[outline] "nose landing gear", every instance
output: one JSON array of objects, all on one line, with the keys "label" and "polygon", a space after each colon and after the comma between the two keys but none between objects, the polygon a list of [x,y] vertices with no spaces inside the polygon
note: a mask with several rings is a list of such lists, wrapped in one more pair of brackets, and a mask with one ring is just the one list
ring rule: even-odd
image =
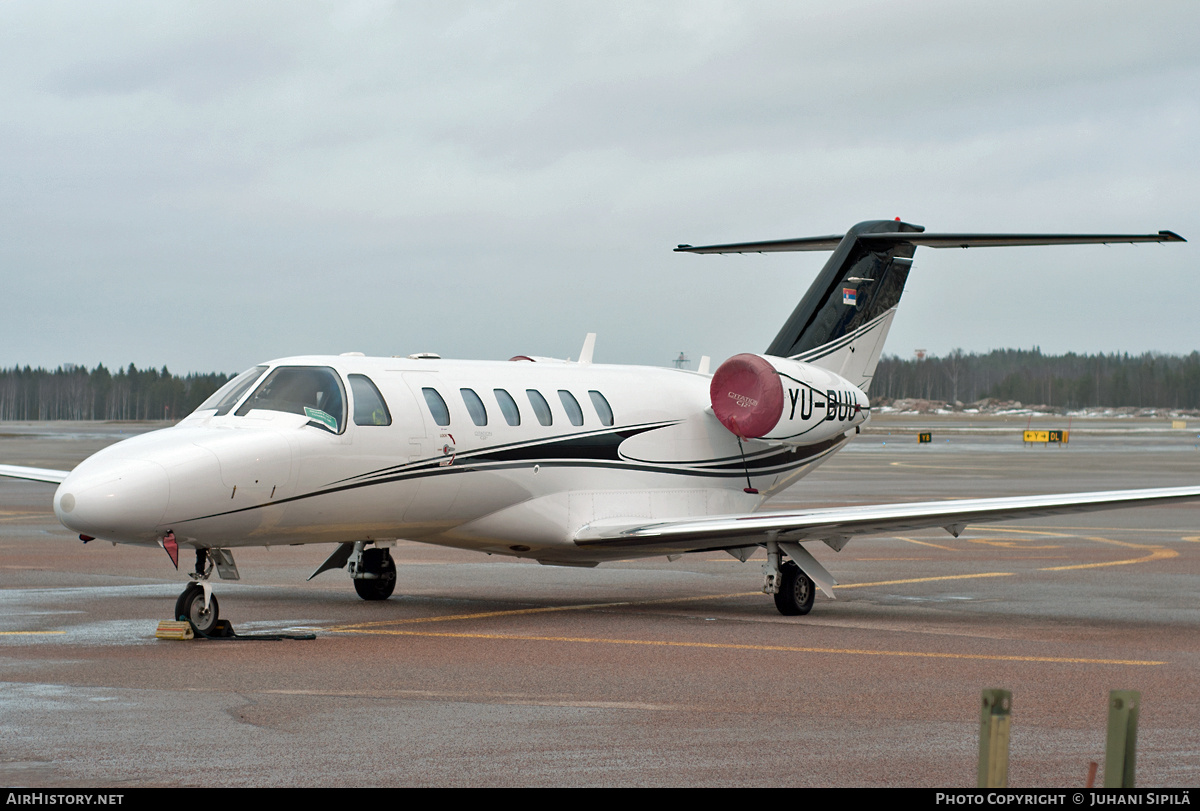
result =
[{"label": "nose landing gear", "polygon": [[188,621],[196,633],[207,635],[212,635],[216,628],[219,616],[219,605],[215,595],[211,595],[211,587],[206,583],[202,584],[195,582],[188,585],[176,601],[174,616],[181,621]]},{"label": "nose landing gear", "polygon": [[211,635],[216,629],[219,617],[219,605],[208,580],[213,569],[214,563],[206,548],[197,548],[195,572],[191,575],[193,579],[179,596],[175,605],[174,616],[177,620],[189,622],[196,633],[203,635]]}]

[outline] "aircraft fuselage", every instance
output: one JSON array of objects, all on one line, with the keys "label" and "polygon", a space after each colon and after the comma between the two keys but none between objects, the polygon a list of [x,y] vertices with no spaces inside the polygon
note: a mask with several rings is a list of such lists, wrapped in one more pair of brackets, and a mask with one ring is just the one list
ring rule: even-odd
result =
[{"label": "aircraft fuselage", "polygon": [[[843,380],[840,389],[787,391],[783,416],[806,426],[803,444],[737,438],[712,415],[710,375],[682,370],[548,361],[487,362],[313,355],[264,363],[250,385],[222,410],[202,407],[175,426],[118,443],[83,462],[60,485],[53,504],[61,523],[85,535],[124,543],[156,544],[170,532],[181,546],[216,547],[409,539],[561,563],[583,563],[638,554],[628,549],[605,554],[575,547],[575,533],[600,518],[665,519],[752,511],[830,456],[869,415],[864,394]],[[255,401],[262,387],[273,387],[272,400]]]}]

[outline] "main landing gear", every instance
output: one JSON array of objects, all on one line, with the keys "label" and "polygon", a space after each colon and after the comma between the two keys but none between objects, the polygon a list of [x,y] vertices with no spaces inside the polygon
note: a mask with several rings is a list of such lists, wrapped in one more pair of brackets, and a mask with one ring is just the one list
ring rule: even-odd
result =
[{"label": "main landing gear", "polygon": [[[767,560],[763,565],[764,579],[763,592],[773,596],[777,611],[786,616],[800,616],[808,614],[812,608],[816,590],[816,582],[793,560],[783,560],[779,546],[776,542],[771,541],[766,544],[767,550]],[[789,548],[796,554],[805,554],[789,544]],[[808,560],[810,567],[816,562]]]},{"label": "main landing gear", "polygon": [[363,600],[387,600],[395,589],[397,573],[396,566],[388,548],[373,547],[362,551],[356,566],[352,560],[350,570],[356,592]]},{"label": "main landing gear", "polygon": [[367,542],[342,542],[316,571],[308,577],[308,581],[325,571],[340,568],[346,568],[351,576],[357,594],[364,600],[386,600],[391,596],[395,588],[397,573],[396,565],[391,555],[389,546],[372,546],[367,549]]},{"label": "main landing gear", "polygon": [[774,594],[774,601],[778,611],[785,616],[796,616],[809,614],[813,604],[815,593],[815,583],[799,567],[794,561],[788,560],[782,565],[778,592]]}]

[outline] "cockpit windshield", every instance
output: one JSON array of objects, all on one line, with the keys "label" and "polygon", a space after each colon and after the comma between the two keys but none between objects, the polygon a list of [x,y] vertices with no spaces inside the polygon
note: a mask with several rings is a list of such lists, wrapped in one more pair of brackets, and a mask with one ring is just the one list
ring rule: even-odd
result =
[{"label": "cockpit windshield", "polygon": [[228,413],[238,401],[263,374],[268,367],[264,364],[247,370],[229,381],[206,400],[197,408],[195,412],[216,409],[215,416],[222,416]]},{"label": "cockpit windshield", "polygon": [[292,367],[275,368],[257,389],[234,414],[242,416],[255,409],[268,410],[299,414],[308,417],[310,421],[335,433],[341,433],[345,425],[345,404],[346,400],[340,379],[330,367]]}]

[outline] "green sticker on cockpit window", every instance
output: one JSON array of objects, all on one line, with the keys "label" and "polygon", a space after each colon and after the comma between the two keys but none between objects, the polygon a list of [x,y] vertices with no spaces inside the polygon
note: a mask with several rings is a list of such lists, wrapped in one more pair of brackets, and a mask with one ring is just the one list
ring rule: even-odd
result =
[{"label": "green sticker on cockpit window", "polygon": [[321,410],[305,406],[304,411],[305,415],[311,420],[318,422],[326,426],[333,432],[337,433],[337,423],[334,417],[327,413]]}]

